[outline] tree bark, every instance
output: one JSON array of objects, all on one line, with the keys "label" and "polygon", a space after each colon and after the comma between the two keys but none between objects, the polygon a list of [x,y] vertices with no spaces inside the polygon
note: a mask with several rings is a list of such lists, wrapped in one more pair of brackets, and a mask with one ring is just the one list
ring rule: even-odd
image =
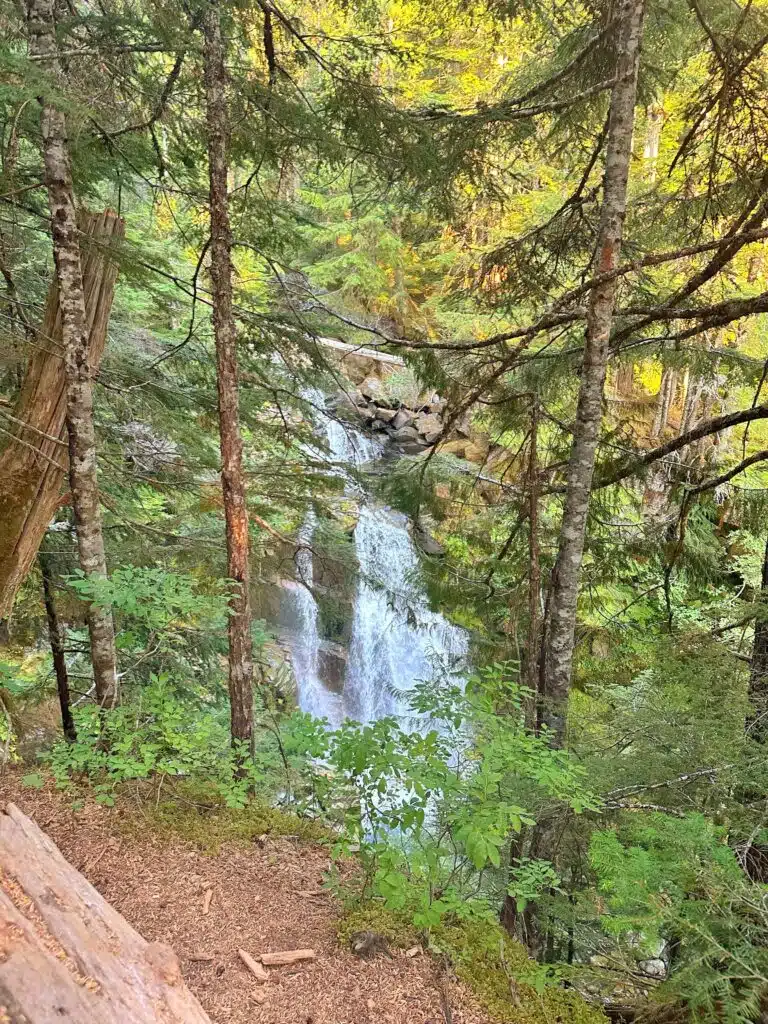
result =
[{"label": "tree bark", "polygon": [[763,743],[768,737],[768,539],[767,537],[763,560],[760,599],[761,603],[759,613],[755,619],[753,648],[748,686],[748,694],[752,710],[748,722],[748,728],[753,738]]},{"label": "tree bark", "polygon": [[[566,494],[558,547],[558,554],[551,584],[550,618],[545,651],[545,721],[552,731],[553,742],[560,745],[564,739],[567,700],[571,682],[578,593],[597,443],[602,415],[602,406],[617,282],[615,278],[594,286],[590,297],[581,381],[572,446],[567,475]],[[617,81],[612,90],[601,215],[598,238],[597,274],[611,273],[618,266],[624,224],[644,9],[644,0],[622,0],[618,42]]]},{"label": "tree bark", "polygon": [[0,814],[0,930],[3,954],[0,960],[0,1003],[4,1011],[0,1019],[17,1024],[51,1024],[55,1021],[85,1024],[212,1024],[209,1018],[184,982],[178,960],[172,949],[162,942],[147,942],[64,857],[47,835],[11,802]]},{"label": "tree bark", "polygon": [[209,0],[203,23],[205,40],[204,53],[209,180],[211,277],[213,301],[213,320],[217,366],[218,407],[222,471],[221,475],[226,527],[228,574],[236,586],[230,605],[229,634],[229,692],[231,708],[231,733],[233,743],[250,743],[252,739],[252,649],[250,632],[249,579],[249,528],[243,469],[243,445],[240,431],[236,329],[233,311],[232,271],[232,242],[227,189],[229,126],[226,77],[219,0]]},{"label": "tree bark", "polygon": [[532,725],[537,731],[541,723],[542,710],[539,690],[540,676],[539,667],[541,582],[539,536],[538,435],[538,423],[539,417],[537,401],[535,398],[531,411],[531,426],[528,477],[529,576],[528,583],[528,634],[526,648],[526,683],[532,693],[533,708]]},{"label": "tree bark", "polygon": [[[105,576],[107,571],[100,510],[93,411],[92,373],[88,360],[89,334],[81,268],[76,212],[69,157],[65,115],[44,97],[40,97],[44,165],[51,219],[54,260],[59,291],[67,391],[66,418],[69,441],[69,473],[80,566],[87,577]],[[99,705],[104,709],[114,707],[118,697],[114,632],[111,610],[90,605],[87,612],[96,695]],[[31,55],[39,59],[58,79],[62,78],[55,33],[52,0],[27,0],[28,29]]]},{"label": "tree bark", "polygon": [[[29,358],[19,397],[13,411],[13,418],[4,417],[13,436],[0,456],[0,507],[3,511],[0,533],[0,621],[9,619],[17,591],[33,564],[46,530],[61,501],[62,485],[68,471],[68,454],[66,442],[66,380],[63,356],[61,315],[58,284],[54,275],[40,329],[33,332],[35,346]],[[100,214],[79,212],[83,285],[89,330],[88,357],[92,375],[97,373],[104,350],[118,267],[108,254],[109,246],[123,237],[125,223],[111,211]]]},{"label": "tree bark", "polygon": [[45,608],[49,634],[49,639],[57,685],[57,691],[61,713],[63,733],[67,742],[74,743],[78,739],[71,707],[68,675],[64,651],[63,638],[56,609],[49,556],[42,550],[37,558],[41,573]]},{"label": "tree bark", "polygon": [[677,371],[670,367],[666,367],[663,372],[660,388],[657,398],[656,411],[651,434],[652,439],[658,438],[667,426],[670,410],[673,403],[677,382]]}]

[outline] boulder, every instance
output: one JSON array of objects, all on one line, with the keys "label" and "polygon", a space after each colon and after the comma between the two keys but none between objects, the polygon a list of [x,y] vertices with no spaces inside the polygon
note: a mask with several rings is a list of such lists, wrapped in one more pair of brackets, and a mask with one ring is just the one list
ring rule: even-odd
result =
[{"label": "boulder", "polygon": [[464,459],[475,464],[481,465],[486,462],[488,456],[489,448],[488,444],[479,439],[468,443],[464,449]]},{"label": "boulder", "polygon": [[399,442],[414,441],[418,441],[419,437],[419,432],[414,426],[403,426],[398,429],[395,429],[393,435],[394,439]]},{"label": "boulder", "polygon": [[464,439],[452,439],[441,446],[440,451],[444,454],[451,454],[458,458],[463,458],[468,442]]},{"label": "boulder", "polygon": [[421,412],[416,418],[414,425],[421,434],[428,435],[434,435],[435,440],[442,434],[443,424],[442,420],[437,414]]},{"label": "boulder", "polygon": [[375,401],[385,398],[385,387],[382,381],[378,378],[373,376],[369,376],[360,384],[358,389],[364,398],[370,401]]},{"label": "boulder", "polygon": [[348,391],[340,390],[326,399],[326,406],[329,410],[354,409],[355,407],[364,403],[363,397],[357,388],[353,388]]},{"label": "boulder", "polygon": [[385,423],[391,423],[396,417],[398,410],[385,408],[381,406],[377,406],[375,411],[376,415],[376,419]]},{"label": "boulder", "polygon": [[426,444],[422,438],[418,440],[410,440],[399,443],[400,452],[405,455],[421,455],[425,450]]},{"label": "boulder", "polygon": [[409,410],[405,409],[400,409],[395,414],[391,421],[391,426],[396,431],[409,425],[415,419],[415,414]]},{"label": "boulder", "polygon": [[355,411],[363,422],[371,422],[374,418],[376,414],[376,411],[374,407],[366,405],[360,405],[355,407]]}]

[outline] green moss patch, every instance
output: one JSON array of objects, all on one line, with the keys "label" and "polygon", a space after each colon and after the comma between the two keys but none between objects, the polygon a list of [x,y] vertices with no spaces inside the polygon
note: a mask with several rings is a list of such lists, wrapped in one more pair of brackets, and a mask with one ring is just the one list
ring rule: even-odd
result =
[{"label": "green moss patch", "polygon": [[498,1020],[515,1024],[606,1024],[606,1019],[600,1009],[591,1005],[576,993],[553,984],[532,984],[539,972],[543,980],[543,968],[530,958],[524,945],[512,939],[496,922],[479,920],[443,926],[433,935],[433,945],[448,954],[459,978],[473,991],[489,1014]]},{"label": "green moss patch", "polygon": [[337,934],[340,945],[348,946],[353,935],[361,931],[371,931],[384,937],[392,947],[408,949],[421,941],[419,933],[410,920],[409,915],[386,909],[381,903],[371,901],[345,909],[337,928]]},{"label": "green moss patch", "polygon": [[328,831],[319,823],[270,806],[255,800],[242,808],[229,808],[209,790],[201,791],[200,786],[178,786],[174,795],[143,807],[141,812],[126,819],[127,829],[151,830],[155,835],[184,839],[207,853],[214,854],[226,843],[249,844],[261,836],[297,838],[307,842],[323,842],[328,840]]}]

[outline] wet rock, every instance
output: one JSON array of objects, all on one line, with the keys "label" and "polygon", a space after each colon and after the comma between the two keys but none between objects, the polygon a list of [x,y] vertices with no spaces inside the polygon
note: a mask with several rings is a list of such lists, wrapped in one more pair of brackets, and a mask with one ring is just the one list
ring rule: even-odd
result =
[{"label": "wet rock", "polygon": [[445,556],[445,549],[441,543],[435,539],[423,523],[416,523],[413,528],[412,536],[415,543],[425,554],[438,557]]},{"label": "wet rock", "polygon": [[356,387],[347,391],[341,390],[327,397],[326,402],[326,408],[332,411],[345,409],[343,408],[353,409],[357,406],[364,404],[365,400],[360,392]]},{"label": "wet rock", "polygon": [[339,694],[343,692],[347,670],[348,652],[346,648],[339,644],[324,640],[321,644],[318,651],[318,674],[321,681],[332,692]]}]

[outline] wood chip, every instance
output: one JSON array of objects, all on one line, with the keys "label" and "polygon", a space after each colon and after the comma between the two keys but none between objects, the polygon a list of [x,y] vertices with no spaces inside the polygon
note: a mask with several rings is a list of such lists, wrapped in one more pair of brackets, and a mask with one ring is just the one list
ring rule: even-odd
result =
[{"label": "wood chip", "polygon": [[420,955],[423,951],[422,946],[417,945],[410,948],[404,952],[404,957],[412,958]]},{"label": "wood chip", "polygon": [[302,960],[314,960],[316,955],[314,949],[299,949],[286,951],[267,953],[263,953],[259,958],[263,964],[271,966],[282,966],[289,965]]},{"label": "wood chip", "polygon": [[202,910],[202,914],[206,916],[209,912],[213,893],[213,888],[208,888],[205,892],[203,899]]},{"label": "wood chip", "polygon": [[262,983],[269,980],[269,974],[261,964],[249,953],[243,949],[238,949],[238,955],[244,964],[257,980]]},{"label": "wood chip", "polygon": [[216,959],[214,956],[202,954],[197,954],[191,955],[187,958],[192,962],[212,962]]}]

